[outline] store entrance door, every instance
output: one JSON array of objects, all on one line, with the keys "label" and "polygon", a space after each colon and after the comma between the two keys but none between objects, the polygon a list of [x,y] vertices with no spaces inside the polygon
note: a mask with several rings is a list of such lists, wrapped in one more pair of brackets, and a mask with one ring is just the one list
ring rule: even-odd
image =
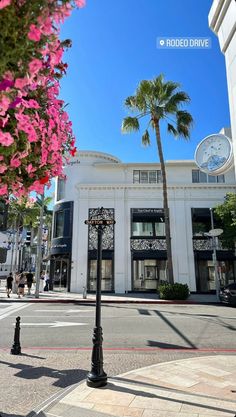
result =
[{"label": "store entrance door", "polygon": [[69,275],[69,259],[60,259],[56,260],[55,258],[54,262],[53,275],[53,290],[60,291],[67,291],[68,289]]}]

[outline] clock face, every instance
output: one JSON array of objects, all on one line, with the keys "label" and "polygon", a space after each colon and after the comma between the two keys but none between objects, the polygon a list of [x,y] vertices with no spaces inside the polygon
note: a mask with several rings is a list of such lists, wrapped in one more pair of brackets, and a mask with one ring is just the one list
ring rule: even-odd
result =
[{"label": "clock face", "polygon": [[201,141],[196,150],[195,155],[195,160],[200,170],[213,175],[217,175],[226,171],[231,167],[232,159],[232,144],[230,139],[224,135],[220,134],[214,134],[207,137]]}]

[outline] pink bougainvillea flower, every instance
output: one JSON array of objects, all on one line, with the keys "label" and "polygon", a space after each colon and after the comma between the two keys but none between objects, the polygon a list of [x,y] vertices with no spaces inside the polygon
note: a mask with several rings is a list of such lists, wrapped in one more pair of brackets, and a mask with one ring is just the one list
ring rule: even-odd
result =
[{"label": "pink bougainvillea flower", "polygon": [[10,110],[11,109],[13,109],[17,107],[22,101],[22,99],[18,97],[9,105]]},{"label": "pink bougainvillea flower", "polygon": [[6,88],[11,88],[14,84],[15,83],[11,80],[7,79],[3,79],[0,83],[0,91],[4,91],[8,89]]},{"label": "pink bougainvillea flower", "polygon": [[38,28],[33,24],[30,25],[30,30],[28,34],[28,37],[30,40],[38,42],[40,40],[41,36],[41,32],[39,28]]},{"label": "pink bougainvillea flower", "polygon": [[10,119],[9,113],[5,118],[1,117],[3,118],[0,118],[0,127],[5,127],[6,123],[7,124],[9,117]]},{"label": "pink bougainvillea flower", "polygon": [[6,165],[0,165],[0,174],[4,173],[7,169]]},{"label": "pink bougainvillea flower", "polygon": [[33,99],[29,99],[31,100],[22,100],[22,105],[23,103],[24,107],[28,108],[32,108],[39,109],[40,107],[37,101]]},{"label": "pink bougainvillea flower", "polygon": [[42,34],[43,33],[45,35],[50,35],[53,31],[52,22],[50,17],[49,16],[46,20],[40,19],[38,19],[39,24],[41,20],[43,20],[42,24],[40,28]]},{"label": "pink bougainvillea flower", "polygon": [[39,71],[42,67],[43,65],[42,61],[36,58],[32,60],[29,65],[29,70],[31,74],[32,75],[33,75],[39,72]]},{"label": "pink bougainvillea flower", "polygon": [[81,8],[85,6],[86,2],[85,0],[75,0],[75,2],[76,6]]},{"label": "pink bougainvillea flower", "polygon": [[29,79],[25,77],[26,78],[17,78],[15,81],[15,86],[16,88],[21,90],[22,89],[29,84]]},{"label": "pink bougainvillea flower", "polygon": [[18,168],[21,164],[21,163],[20,159],[16,158],[12,158],[10,161],[10,167],[14,168]]},{"label": "pink bougainvillea flower", "polygon": [[11,4],[11,0],[0,0],[0,9],[2,9],[10,5]]},{"label": "pink bougainvillea flower", "polygon": [[1,98],[0,99],[0,115],[5,116],[5,114],[9,107],[10,103],[10,99],[8,97],[4,96]]},{"label": "pink bougainvillea flower", "polygon": [[0,183],[0,195],[7,195],[8,193],[8,189],[6,184],[1,185]]},{"label": "pink bougainvillea flower", "polygon": [[29,174],[34,171],[36,170],[34,169],[32,164],[30,163],[26,168],[26,170]]},{"label": "pink bougainvillea flower", "polygon": [[29,187],[29,191],[35,191],[40,194],[43,194],[44,190],[44,185],[42,184],[37,180]]},{"label": "pink bougainvillea flower", "polygon": [[4,132],[0,131],[0,145],[7,147],[9,147],[14,141],[14,140],[10,134],[9,132]]}]

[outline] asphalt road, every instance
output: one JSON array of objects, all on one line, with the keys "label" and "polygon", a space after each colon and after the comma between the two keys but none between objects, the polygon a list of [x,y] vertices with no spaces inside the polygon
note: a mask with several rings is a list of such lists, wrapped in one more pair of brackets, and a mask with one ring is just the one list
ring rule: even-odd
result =
[{"label": "asphalt road", "polygon": [[[24,417],[35,407],[54,394],[85,378],[91,365],[91,350],[95,308],[89,305],[83,306],[76,304],[34,304],[0,303],[0,414],[4,417],[15,416]],[[104,333],[104,369],[110,377],[137,368],[156,363],[202,355],[214,355],[219,353],[236,354],[236,312],[235,308],[220,306],[176,305],[141,305],[117,304],[103,306],[102,313],[102,322]],[[22,356],[9,355],[13,340],[15,317],[21,316],[21,338]]]},{"label": "asphalt road", "polygon": [[[148,349],[152,348],[175,349],[236,349],[236,319],[235,308],[223,306],[177,305],[138,305],[120,304],[108,305],[102,307],[102,324],[104,336],[104,348],[121,349]],[[95,310],[93,305],[82,306],[71,304],[26,304],[20,305],[10,304],[0,304],[0,317],[1,333],[0,348],[9,348],[12,342],[15,319],[18,314],[21,318],[21,343],[23,348],[87,348],[91,347]]]}]

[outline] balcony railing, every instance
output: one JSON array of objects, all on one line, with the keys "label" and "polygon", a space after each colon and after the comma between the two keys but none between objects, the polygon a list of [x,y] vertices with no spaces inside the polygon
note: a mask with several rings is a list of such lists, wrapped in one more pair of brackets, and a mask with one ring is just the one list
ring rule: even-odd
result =
[{"label": "balcony railing", "polygon": [[[212,239],[208,238],[193,238],[193,250],[196,251],[213,250],[212,243]],[[222,245],[222,243],[219,239],[217,245],[217,250],[228,250],[228,248],[224,248]]]},{"label": "balcony railing", "polygon": [[138,238],[131,238],[131,250],[141,250],[139,251],[147,250],[151,251],[158,250],[166,250],[166,239],[164,238],[152,239]]}]

